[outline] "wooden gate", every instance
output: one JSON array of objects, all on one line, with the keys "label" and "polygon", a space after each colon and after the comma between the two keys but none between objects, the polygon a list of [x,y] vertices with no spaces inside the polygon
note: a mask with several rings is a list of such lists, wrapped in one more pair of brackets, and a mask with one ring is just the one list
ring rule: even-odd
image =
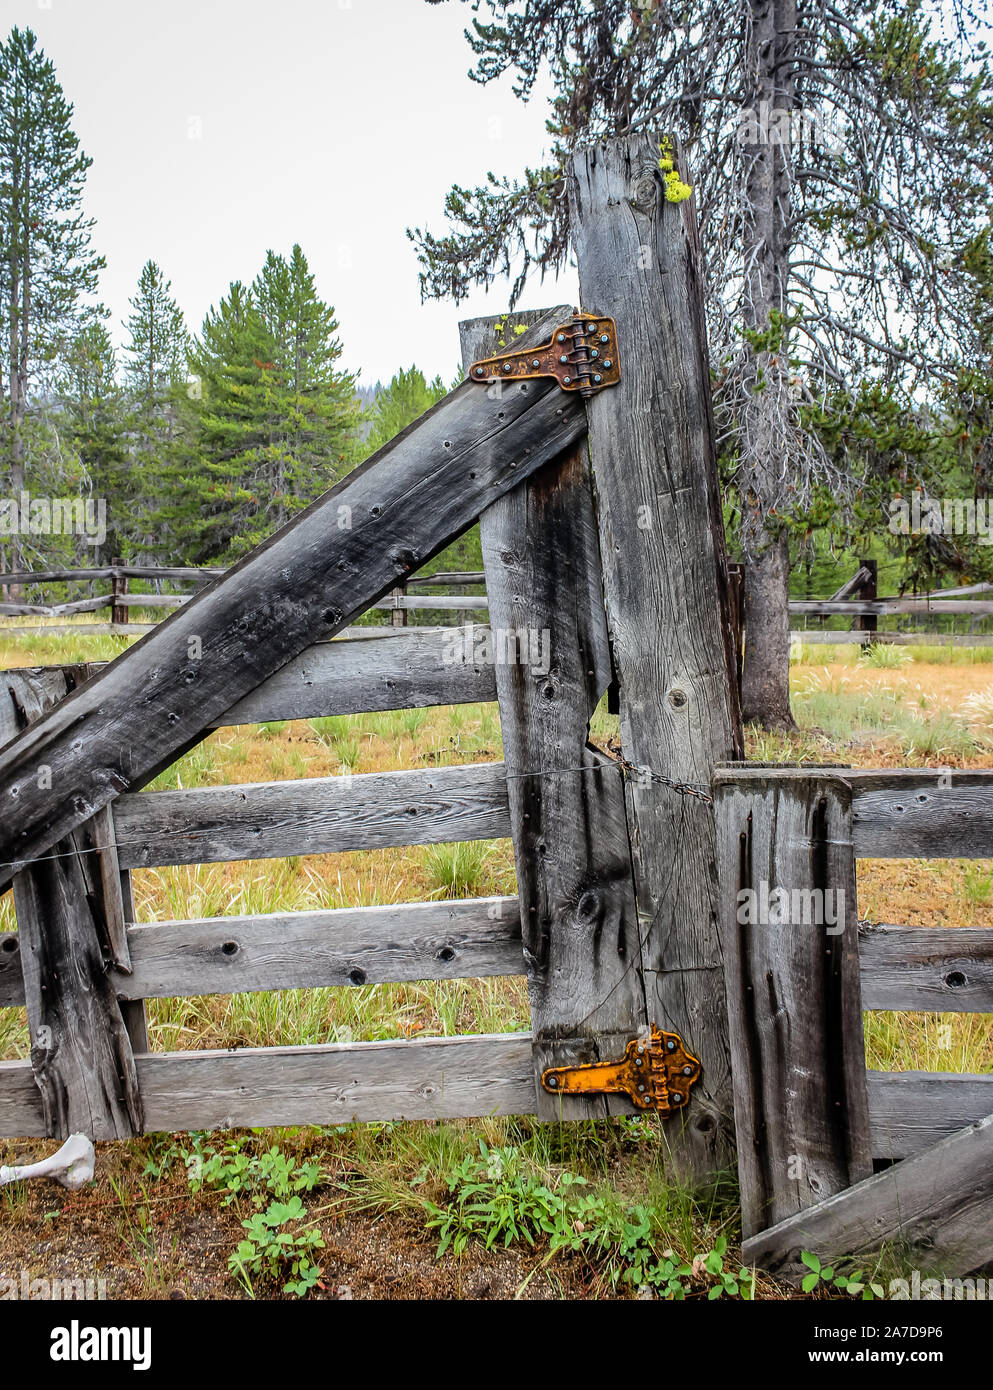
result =
[{"label": "wooden gate", "polygon": [[[733,1157],[730,1068],[709,780],[714,764],[742,756],[693,203],[668,203],[656,143],[639,136],[585,152],[568,171],[583,307],[615,320],[621,383],[584,397],[548,378],[466,381],[411,427],[118,659],[68,692],[48,675],[11,677],[6,686],[22,731],[0,751],[0,891],[13,887],[19,931],[0,940],[0,1005],[27,1004],[32,1060],[0,1063],[0,1135],[62,1135],[78,1130],[103,1139],[156,1130],[521,1113],[568,1117],[635,1110],[624,1095],[551,1095],[540,1083],[545,1069],[616,1060],[654,1025],[678,1036],[703,1068],[690,1103],[668,1123],[673,1160],[690,1174],[726,1167]],[[148,1051],[143,1000],[154,996],[525,973],[530,985],[533,1034],[157,1055]],[[146,925],[134,921],[129,871],[144,867],[513,835],[520,897]],[[219,725],[490,699],[499,698],[506,763],[149,794],[140,788]],[[547,634],[551,664],[541,675],[519,662],[453,661],[447,634],[399,628],[335,637],[480,518],[492,630]],[[590,745],[589,720],[610,685],[618,690],[623,762]],[[515,318],[514,352],[542,344],[573,312],[567,307]],[[500,353],[492,320],[462,326],[466,362]]]}]

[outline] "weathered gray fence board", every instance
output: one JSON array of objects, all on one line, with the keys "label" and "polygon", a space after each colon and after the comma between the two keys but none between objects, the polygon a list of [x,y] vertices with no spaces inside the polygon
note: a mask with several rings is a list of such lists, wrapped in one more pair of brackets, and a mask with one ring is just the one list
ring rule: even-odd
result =
[{"label": "weathered gray fence board", "polygon": [[515,898],[488,898],[158,923],[133,927],[128,931],[133,975],[114,977],[117,990],[125,998],[162,997],[328,986],[354,986],[392,982],[518,975],[524,974],[518,906]]},{"label": "weathered gray fence board", "polygon": [[[854,858],[851,843],[850,793],[846,781],[828,774],[785,780],[769,770],[764,783],[753,774],[745,790],[728,774],[718,774],[714,787],[731,1039],[735,1057],[734,1087],[743,1229],[746,1238],[872,1173],[860,995]],[[778,889],[786,893],[788,907],[772,911]],[[822,925],[813,916],[820,901]]]},{"label": "weathered gray fence board", "polygon": [[[637,914],[620,768],[589,747],[589,722],[612,676],[587,450],[583,442],[543,468],[481,515],[480,529],[492,626],[531,633],[537,662],[498,663],[496,672],[530,996],[538,1115],[550,1119],[632,1112],[634,1108],[624,1097],[555,1097],[539,1083],[545,1068],[622,1058],[627,1042],[647,1025]],[[497,351],[494,318],[460,324],[464,367]],[[571,317],[568,305],[555,312],[561,322]]]},{"label": "weathered gray fence board", "polygon": [[993,1113],[993,1074],[971,1074],[948,1072],[882,1072],[870,1070],[867,1074],[874,1157],[881,1160],[896,1161],[916,1154],[961,1128]]},{"label": "weathered gray fence board", "polygon": [[[506,1034],[334,1045],[145,1055],[136,1059],[145,1109],[146,1132],[410,1119],[422,1120],[533,1113],[534,1101],[529,1034]],[[28,1063],[0,1063],[0,1136],[36,1137],[45,1133],[37,1093],[33,1096]]]},{"label": "weathered gray fence board", "polygon": [[[620,733],[625,758],[683,783],[709,783],[713,763],[740,755],[741,733],[735,677],[736,667],[713,431],[698,234],[693,200],[675,206],[665,198],[656,140],[642,134],[578,153],[570,166],[570,221],[584,308],[616,319],[622,382],[588,400],[589,435],[609,631],[620,690]],[[660,1026],[678,1032],[703,1065],[703,1077],[693,1090],[684,1131],[667,1134],[676,1162],[699,1174],[729,1164],[733,1153],[730,1065],[715,873],[715,833],[711,806],[659,784],[627,780],[628,832],[633,847],[648,1010]]]},{"label": "weathered gray fence board", "polygon": [[52,605],[34,604],[0,603],[0,615],[7,616],[66,616],[78,613],[93,612],[111,606],[111,599],[106,596],[92,598]]},{"label": "weathered gray fence board", "polygon": [[847,775],[853,787],[853,831],[856,853],[859,857],[993,857],[993,772],[976,772],[953,769],[870,773],[861,770]]},{"label": "weathered gray fence board", "polygon": [[[488,898],[161,922],[131,925],[126,933],[132,973],[111,972],[118,998],[131,1002],[149,998],[282,989],[524,975],[519,909],[516,897]],[[0,935],[0,1007],[25,1003],[16,932]]]},{"label": "weathered gray fence board", "polygon": [[789,608],[790,613],[826,616],[860,616],[896,614],[911,614],[926,615],[933,614],[976,615],[993,616],[993,601],[975,601],[884,598],[875,601],[861,600],[836,601],[831,599],[817,600],[790,600]]},{"label": "weathered gray fence board", "polygon": [[859,940],[863,1008],[874,1010],[922,1010],[944,1012],[993,1012],[993,928],[931,927],[876,924],[860,929]]},{"label": "weathered gray fence board", "polygon": [[803,1250],[818,1255],[825,1264],[836,1265],[847,1257],[866,1256],[896,1242],[919,1246],[918,1258],[927,1268],[952,1277],[966,1275],[993,1260],[993,1114],[909,1158],[744,1241],[743,1262],[797,1282],[809,1271],[799,1258]]},{"label": "weathered gray fence board", "polygon": [[133,794],[120,797],[113,807],[119,858],[123,868],[255,859],[503,837],[510,833],[504,768],[502,762],[327,778]]},{"label": "weathered gray fence board", "polygon": [[[0,866],[0,883],[124,790],[144,784],[220,720],[235,703],[316,640],[329,638],[463,531],[497,497],[578,439],[586,429],[582,402],[562,392],[554,382],[531,381],[507,389],[498,402],[466,382],[267,541],[0,753]],[[53,768],[52,791],[39,787],[37,773],[42,763]]]},{"label": "weathered gray fence board", "polygon": [[[465,640],[465,629],[459,628],[389,630],[392,635],[360,640],[341,638],[312,646],[226,712],[222,724],[250,723],[274,719],[294,719],[431,706],[494,701],[497,696],[493,665],[474,660],[472,643]],[[475,628],[473,637],[484,637],[487,629]]]},{"label": "weathered gray fence board", "polygon": [[42,1105],[41,1095],[36,1084],[30,1063],[22,1061],[0,1061],[0,1138],[26,1138],[47,1137],[48,1132]]}]

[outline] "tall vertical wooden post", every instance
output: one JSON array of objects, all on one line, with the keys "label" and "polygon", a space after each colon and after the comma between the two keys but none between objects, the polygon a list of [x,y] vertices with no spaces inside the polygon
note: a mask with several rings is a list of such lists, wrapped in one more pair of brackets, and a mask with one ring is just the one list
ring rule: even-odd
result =
[{"label": "tall vertical wooden post", "polygon": [[113,626],[129,624],[129,605],[120,602],[120,598],[127,595],[129,587],[129,580],[127,576],[115,571],[124,564],[123,558],[117,557],[111,562],[115,570],[111,580],[111,622]]},{"label": "tall vertical wooden post", "polygon": [[730,1023],[735,1062],[734,1085],[743,1227],[747,1239],[873,1174],[862,1019],[851,788],[841,775],[802,769],[744,768],[717,771],[715,788]]},{"label": "tall vertical wooden post", "polygon": [[[34,1077],[41,1094],[47,1133],[57,1139],[79,1131],[94,1139],[115,1139],[141,1133],[144,1118],[133,1052],[147,1049],[143,1002],[122,1008],[107,969],[110,965],[130,972],[125,919],[134,913],[130,903],[130,876],[121,874],[113,837],[113,818],[107,806],[62,840],[36,862],[14,877],[13,887]],[[90,673],[85,667],[65,668],[62,695]]]},{"label": "tall vertical wooden post", "polygon": [[[742,740],[710,391],[699,244],[694,201],[669,202],[657,140],[639,134],[575,154],[569,169],[570,220],[584,310],[615,318],[622,382],[588,400],[589,439],[608,626],[620,691],[620,733],[624,758],[674,783],[709,788],[713,765],[742,756]],[[716,874],[714,816],[710,801],[658,781],[627,779],[626,814],[633,855],[648,1011],[656,1024],[679,1033],[704,1066],[683,1127],[671,1135],[677,1160],[685,1172],[702,1173],[733,1163],[733,1105]]]},{"label": "tall vertical wooden post", "polygon": [[[557,457],[481,514],[480,526],[518,884],[524,953],[529,983],[537,1113],[547,1120],[632,1112],[633,1107],[623,1096],[560,1096],[545,1090],[540,1079],[547,1068],[620,1060],[629,1041],[648,1025],[621,769],[589,744],[589,722],[612,677],[587,450],[583,441]],[[499,352],[507,315],[460,324],[464,365]],[[553,327],[571,318],[570,306],[510,316],[527,334],[513,341],[514,350],[549,340]],[[496,382],[489,389],[496,393],[531,390],[534,383]]]},{"label": "tall vertical wooden post", "polygon": [[[868,576],[860,587],[858,597],[864,600],[875,600],[878,596],[878,562],[873,558],[864,558],[860,560],[860,568],[868,571]],[[878,629],[878,617],[874,614],[862,615],[856,619],[856,626],[859,630],[869,633],[876,633]],[[873,637],[867,637],[866,642],[871,644]]]}]

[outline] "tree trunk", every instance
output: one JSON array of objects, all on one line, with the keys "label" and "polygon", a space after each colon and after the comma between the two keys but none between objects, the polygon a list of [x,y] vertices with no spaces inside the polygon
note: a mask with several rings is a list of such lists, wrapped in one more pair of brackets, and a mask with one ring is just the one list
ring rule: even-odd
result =
[{"label": "tree trunk", "polygon": [[744,230],[746,362],[745,369],[746,400],[742,422],[743,545],[746,570],[746,630],[742,694],[744,720],[769,729],[794,729],[789,703],[788,538],[766,529],[770,514],[784,504],[782,471],[791,423],[786,317],[791,231],[791,120],[795,91],[796,0],[750,0],[747,70],[755,76],[750,102],[758,117],[755,138],[744,145]]},{"label": "tree trunk", "polygon": [[768,542],[763,550],[745,565],[745,651],[742,682],[742,718],[744,723],[755,723],[766,729],[788,731],[795,728],[789,705],[789,623],[788,596],[789,556],[788,538],[784,535]]}]

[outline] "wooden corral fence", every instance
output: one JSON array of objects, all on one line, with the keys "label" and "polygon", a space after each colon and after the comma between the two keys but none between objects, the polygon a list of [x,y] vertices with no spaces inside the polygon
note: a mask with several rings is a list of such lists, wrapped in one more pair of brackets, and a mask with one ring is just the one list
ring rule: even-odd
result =
[{"label": "wooden corral fence", "polygon": [[[0,591],[71,583],[110,584],[109,592],[86,598],[51,602],[0,601],[0,618],[70,618],[111,609],[109,622],[92,623],[0,624],[0,635],[54,634],[139,636],[151,631],[156,624],[131,622],[130,610],[175,609],[191,601],[192,593],[130,592],[130,580],[175,584],[189,581],[202,588],[227,573],[226,568],[146,566],[129,565],[117,560],[112,567],[0,573]],[[382,601],[368,606],[370,611],[391,611],[392,626],[407,626],[407,613],[412,610],[439,612],[487,611],[486,597],[464,594],[434,594],[437,589],[463,589],[483,585],[486,574],[479,572],[439,572],[429,575],[412,575],[392,590]]]},{"label": "wooden corral fence", "polygon": [[[993,616],[993,600],[976,600],[973,595],[993,589],[993,584],[980,584],[908,598],[898,595],[876,598],[874,560],[865,560],[855,575],[827,599],[789,600],[790,616],[817,621],[832,617],[849,617],[850,630],[803,627],[790,632],[794,643],[863,644],[874,641],[901,644],[948,644],[980,646],[993,644],[993,632],[878,631],[879,616],[910,615],[919,621],[945,617],[970,619],[971,624]],[[131,609],[180,608],[194,596],[188,593],[130,592],[131,579],[172,584],[191,582],[202,588],[227,572],[225,568],[114,565],[105,568],[15,572],[0,574],[0,588],[73,583],[110,583],[109,592],[88,598],[50,602],[0,602],[0,619],[16,617],[67,618],[111,608],[110,622],[30,625],[0,623],[0,636],[34,633],[109,634],[139,637],[157,624],[131,621]],[[487,594],[464,592],[485,586],[485,571],[444,571],[426,575],[410,575],[368,610],[390,612],[392,627],[407,627],[410,613],[488,613]],[[731,613],[740,674],[744,643],[744,568],[738,563],[727,566]]]},{"label": "wooden corral fence", "polygon": [[804,1274],[800,1252],[813,1250],[827,1263],[896,1246],[916,1245],[926,1270],[966,1275],[993,1260],[993,1074],[866,1071],[862,1010],[993,1013],[993,929],[861,924],[857,916],[856,858],[993,858],[993,772],[942,769],[861,770],[755,765],[717,769],[714,786],[746,1261],[792,1278]]},{"label": "wooden corral fence", "polygon": [[[638,1112],[671,1096],[663,1073],[675,1056],[631,1059],[630,1093],[547,1081],[549,1071],[609,1063],[651,1042],[653,1025],[683,1040],[696,1072],[666,1114],[672,1161],[688,1172],[707,1173],[734,1161],[730,1067],[716,895],[714,822],[706,790],[713,765],[742,756],[693,205],[667,202],[656,143],[642,136],[584,153],[569,171],[575,243],[585,310],[515,315],[515,366],[477,372],[262,546],[99,671],[7,675],[7,716],[19,729],[0,749],[0,893],[12,886],[18,928],[0,943],[0,1003],[26,1006],[32,1057],[0,1064],[0,1135],[58,1136],[80,1129],[98,1140],[158,1130],[539,1112],[551,1118]],[[526,973],[531,997],[531,1033],[212,1052],[149,1053],[143,1001],[157,996]],[[519,897],[151,924],[135,920],[129,877],[133,869],[509,836],[514,840]],[[218,725],[496,698],[503,728],[505,763],[150,793],[141,788]],[[492,634],[535,634],[550,661],[489,658],[444,630],[408,628],[338,636],[374,604],[403,609],[389,596],[479,519]],[[618,688],[624,756],[655,770],[647,785],[589,742],[590,715],[608,688]],[[462,326],[466,364],[498,352],[497,318]],[[547,363],[559,378],[531,375],[530,362],[556,332]]]},{"label": "wooden corral fence", "polygon": [[[416,423],[116,660],[101,668],[6,673],[0,703],[0,893],[12,887],[18,930],[0,937],[0,1006],[26,1006],[31,1060],[0,1062],[0,1136],[126,1137],[150,1131],[531,1113],[547,1119],[657,1112],[674,1170],[695,1177],[740,1164],[749,1258],[791,1273],[797,1248],[860,1248],[874,1237],[919,1236],[957,1261],[989,1256],[991,1181],[976,1176],[993,1132],[993,1084],[988,1078],[866,1077],[861,1007],[988,1006],[993,946],[986,932],[933,934],[878,928],[857,944],[855,855],[990,853],[991,774],[877,773],[744,766],[694,207],[667,202],[656,142],[639,134],[575,155],[567,179],[583,309],[514,315],[513,351],[487,366],[506,316],[461,325],[467,379]],[[530,1033],[219,1051],[149,1052],[144,1001],[152,997],[526,974],[531,1008]],[[518,896],[153,923],[136,921],[129,875],[139,869],[511,836]],[[493,700],[500,704],[504,762],[152,793],[141,789],[218,725]],[[467,629],[347,629],[479,519],[492,641],[485,657]],[[780,889],[831,891],[832,923],[740,925],[738,894]],[[607,690],[616,692],[623,758],[592,746],[589,720]],[[873,1159],[897,1165],[873,1179]]]}]

